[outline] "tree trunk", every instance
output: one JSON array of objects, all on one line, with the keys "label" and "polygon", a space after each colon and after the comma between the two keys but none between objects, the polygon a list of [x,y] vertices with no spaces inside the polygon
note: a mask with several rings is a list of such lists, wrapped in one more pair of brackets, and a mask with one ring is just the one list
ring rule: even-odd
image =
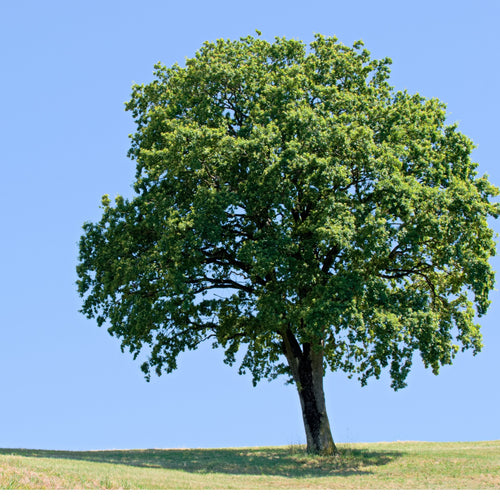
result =
[{"label": "tree trunk", "polygon": [[303,344],[302,350],[293,333],[289,331],[283,337],[283,349],[297,387],[301,405],[307,441],[307,452],[311,454],[332,455],[338,454],[332,436],[326,409],[323,385],[323,351],[322,346],[313,347],[309,344]]}]

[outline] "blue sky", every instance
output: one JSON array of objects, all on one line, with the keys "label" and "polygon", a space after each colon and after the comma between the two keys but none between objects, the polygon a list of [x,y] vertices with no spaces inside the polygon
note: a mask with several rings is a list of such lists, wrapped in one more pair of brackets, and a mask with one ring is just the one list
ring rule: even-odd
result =
[{"label": "blue sky", "polygon": [[[448,105],[449,118],[478,145],[473,157],[495,185],[500,185],[500,167],[497,160],[499,102],[497,92],[499,79],[500,3],[495,0],[402,2],[385,0],[234,1],[62,1],[6,0],[0,5],[1,89],[0,139],[1,151],[0,211],[2,234],[0,261],[2,268],[0,342],[0,447],[67,449],[204,447],[283,445],[306,442],[296,390],[279,380],[252,387],[250,378],[223,364],[221,353],[207,346],[181,357],[177,372],[145,382],[137,361],[119,351],[119,342],[78,313],[80,301],[75,288],[78,241],[84,221],[98,219],[102,193],[130,195],[135,167],[126,156],[134,123],[123,107],[133,83],[150,82],[156,61],[169,65],[192,56],[205,40],[245,36],[259,29],[267,40],[279,35],[311,42],[314,33],[336,36],[347,45],[361,38],[376,58],[388,56],[393,60],[391,83],[397,88],[440,99]],[[476,357],[464,352],[436,378],[416,362],[407,388],[394,394],[386,377],[363,388],[342,374],[329,374],[325,379],[327,405],[336,442],[415,440],[463,441],[500,439],[499,362],[500,296],[495,290],[489,314],[483,319],[484,350]],[[500,269],[498,257],[492,261],[496,270]]]}]

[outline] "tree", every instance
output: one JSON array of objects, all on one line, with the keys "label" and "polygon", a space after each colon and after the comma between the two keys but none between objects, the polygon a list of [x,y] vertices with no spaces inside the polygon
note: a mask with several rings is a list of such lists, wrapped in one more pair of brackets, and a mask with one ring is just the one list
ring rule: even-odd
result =
[{"label": "tree", "polygon": [[135,86],[127,106],[138,126],[128,155],[137,162],[134,199],[103,197],[101,221],[85,224],[81,240],[78,288],[83,300],[82,312],[108,328],[135,357],[145,348],[149,359],[141,366],[149,379],[152,368],[159,375],[174,370],[178,354],[210,339],[225,350],[225,361],[232,365],[242,347],[240,373],[251,372],[254,382],[285,375],[296,385],[301,403],[309,453],[336,453],[326,411],[323,384],[325,369],[356,375],[363,385],[388,367],[394,389],[403,388],[416,351],[435,374],[461,349],[481,350],[481,336],[474,318],[486,313],[495,277],[488,260],[496,250],[487,217],[499,215],[499,205],[489,200],[499,192],[469,159],[474,144],[453,125],[445,125],[445,106],[439,101],[395,90],[388,84],[390,59],[374,60],[360,41],[348,48],[335,39],[317,35],[308,48],[298,40],[277,39],[272,43],[253,37],[207,43],[183,67],[156,65],[153,82]]}]

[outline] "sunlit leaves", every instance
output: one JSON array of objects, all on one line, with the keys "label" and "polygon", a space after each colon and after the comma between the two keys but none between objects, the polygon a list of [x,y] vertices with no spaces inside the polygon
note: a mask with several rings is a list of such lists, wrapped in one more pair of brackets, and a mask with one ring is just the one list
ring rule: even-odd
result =
[{"label": "sunlit leaves", "polygon": [[453,125],[447,125],[443,102],[393,90],[388,82],[390,59],[373,60],[360,41],[348,48],[335,39],[317,36],[309,47],[296,40],[276,39],[274,43],[251,37],[207,43],[183,66],[156,65],[152,83],[134,86],[127,108],[138,124],[129,154],[137,163],[134,200],[102,199],[103,217],[98,223],[86,223],[80,244],[79,291],[84,299],[83,312],[103,324],[136,356],[144,348],[150,349],[144,372],[175,369],[177,355],[207,339],[225,349],[228,363],[236,362],[242,348],[241,371],[251,371],[254,381],[290,373],[283,362],[281,341],[284,331],[292,332],[301,345],[322,346],[327,367],[358,376],[362,383],[388,369],[395,388],[403,387],[416,351],[436,374],[441,365],[451,363],[459,348],[479,351],[482,340],[474,318],[487,311],[494,276],[488,260],[496,251],[488,218],[498,216],[498,206],[490,201],[498,192],[469,160],[474,144]]}]

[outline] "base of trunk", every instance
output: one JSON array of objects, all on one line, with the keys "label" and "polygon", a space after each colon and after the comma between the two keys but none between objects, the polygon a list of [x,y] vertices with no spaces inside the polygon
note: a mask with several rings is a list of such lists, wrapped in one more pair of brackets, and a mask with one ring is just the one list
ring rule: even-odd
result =
[{"label": "base of trunk", "polygon": [[283,350],[287,358],[290,369],[297,387],[301,405],[307,441],[307,452],[311,454],[328,455],[336,455],[338,451],[333,440],[326,409],[323,385],[323,353],[322,346],[313,347],[309,344],[305,344],[301,347],[292,333],[288,331],[283,337]]},{"label": "base of trunk", "polygon": [[302,405],[302,410],[307,442],[307,453],[318,455],[336,455],[338,452],[333,439],[326,410],[319,410],[317,401],[307,401],[307,391],[299,391],[299,395]]}]

